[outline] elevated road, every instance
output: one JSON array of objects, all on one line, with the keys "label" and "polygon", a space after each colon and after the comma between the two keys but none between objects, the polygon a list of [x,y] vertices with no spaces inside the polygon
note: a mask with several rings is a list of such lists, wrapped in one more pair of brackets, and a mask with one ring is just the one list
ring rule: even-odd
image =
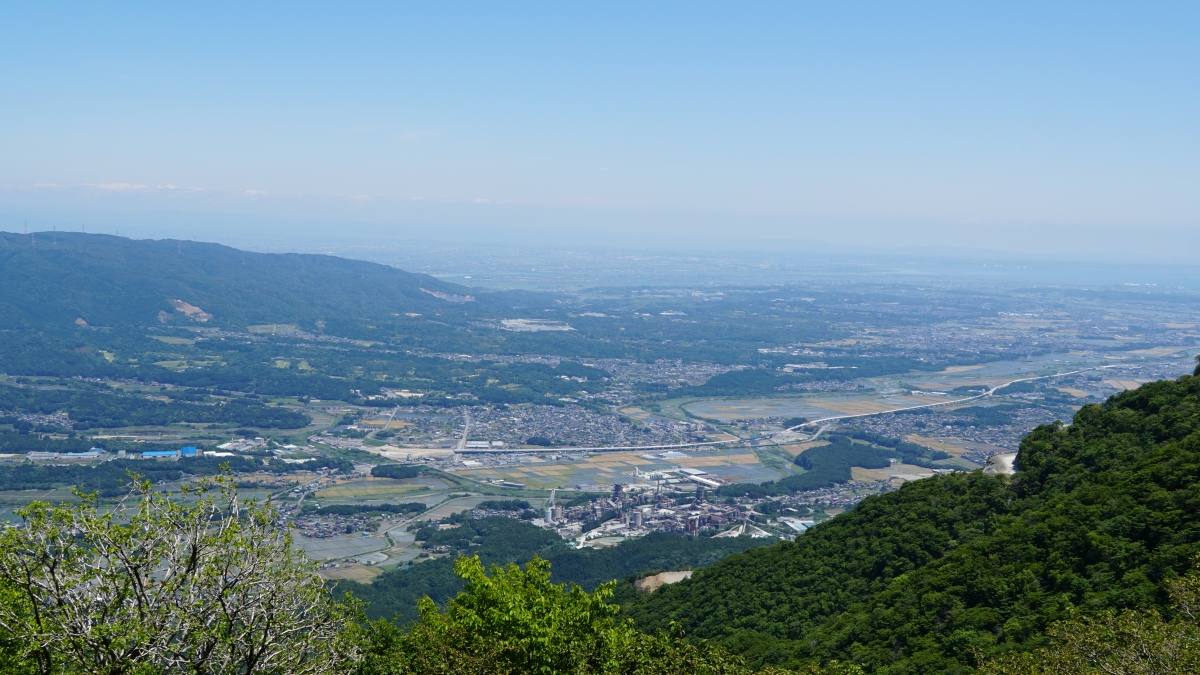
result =
[{"label": "elevated road", "polygon": [[470,411],[464,408],[463,412],[464,416],[464,426],[462,435],[457,444],[455,451],[460,453],[465,451],[471,423],[470,415]]}]

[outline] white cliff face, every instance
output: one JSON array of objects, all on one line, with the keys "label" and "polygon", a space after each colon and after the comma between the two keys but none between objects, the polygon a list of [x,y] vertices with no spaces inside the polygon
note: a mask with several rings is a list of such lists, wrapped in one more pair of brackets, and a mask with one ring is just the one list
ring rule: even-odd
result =
[{"label": "white cliff face", "polygon": [[651,593],[656,590],[661,586],[675,583],[691,577],[694,571],[664,572],[656,575],[645,577],[636,581],[634,586],[644,593]]},{"label": "white cliff face", "polygon": [[1014,464],[1018,453],[995,454],[989,458],[987,463],[982,472],[988,475],[1011,475],[1015,473],[1015,468]]}]

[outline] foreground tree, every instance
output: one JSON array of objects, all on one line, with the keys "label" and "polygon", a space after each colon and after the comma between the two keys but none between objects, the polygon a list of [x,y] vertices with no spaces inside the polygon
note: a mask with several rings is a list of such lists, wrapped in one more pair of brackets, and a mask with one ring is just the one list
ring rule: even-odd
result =
[{"label": "foreground tree", "polygon": [[129,495],[107,510],[98,509],[94,496],[81,495],[81,504],[52,506],[37,502],[17,512],[25,522],[0,534],[0,647],[20,657],[0,666],[0,672],[52,674],[200,673],[316,675],[343,671],[356,657],[356,648],[343,629],[355,619],[353,608],[332,601],[313,564],[292,548],[290,533],[278,526],[275,506],[240,499],[227,476],[187,486],[177,495],[154,492],[148,482],[135,484]]},{"label": "foreground tree", "polygon": [[1047,632],[1055,641],[1054,646],[1031,653],[1015,655],[984,665],[980,675],[1193,675],[1200,672],[1200,618],[1196,615],[1200,606],[1200,576],[1194,572],[1169,584],[1176,615],[1168,621],[1156,612],[1141,613],[1130,610],[1105,612],[1052,625]]},{"label": "foreground tree", "polygon": [[[549,563],[535,556],[523,572],[518,566],[492,567],[489,576],[478,557],[458,559],[455,572],[466,581],[466,588],[441,611],[427,596],[420,603],[420,620],[407,633],[384,621],[368,625],[364,639],[370,650],[358,671],[364,675],[557,675],[561,674],[728,675],[750,673],[741,660],[707,644],[693,644],[674,634],[646,635],[635,630],[630,622],[616,621],[617,606],[606,603],[615,584],[603,584],[591,595],[575,585],[555,585],[550,580]],[[809,672],[836,675],[861,674],[861,669],[834,665],[825,670],[813,669]],[[769,669],[762,673],[785,672]]]}]

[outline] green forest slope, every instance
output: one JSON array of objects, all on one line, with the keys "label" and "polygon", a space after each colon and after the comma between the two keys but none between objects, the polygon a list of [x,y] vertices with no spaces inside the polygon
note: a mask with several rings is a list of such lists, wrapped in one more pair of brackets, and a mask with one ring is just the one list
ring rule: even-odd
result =
[{"label": "green forest slope", "polygon": [[[309,329],[320,319],[392,316],[397,313],[428,311],[452,305],[422,290],[464,296],[468,290],[425,275],[408,273],[385,265],[321,255],[251,253],[216,244],[169,240],[135,240],[114,236],[62,233],[0,234],[0,329],[52,326],[67,327],[80,318],[95,326],[147,325],[157,323],[160,311],[173,322],[195,325],[240,326],[268,323],[294,323]],[[195,324],[170,303],[176,299],[198,307],[213,318]]]},{"label": "green forest slope", "polygon": [[970,673],[977,657],[1041,645],[1047,625],[1077,612],[1093,613],[1106,608],[1154,609],[1171,614],[1165,585],[1188,569],[1200,545],[1200,377],[1185,376],[1175,381],[1154,382],[1079,411],[1073,425],[1039,427],[1022,441],[1016,476],[947,475],[910,483],[897,491],[864,500],[857,508],[809,531],[798,540],[731,556],[685,581],[625,606],[642,629],[656,629],[676,620],[692,636],[710,638],[760,664],[794,665],[837,658],[863,664],[871,673]]},{"label": "green forest slope", "polygon": [[[338,582],[339,590],[347,590],[367,603],[366,612],[371,619],[385,618],[403,625],[417,618],[417,601],[426,595],[441,605],[463,589],[463,581],[453,572],[457,555],[477,555],[485,565],[525,564],[535,555],[551,562],[555,583],[576,583],[590,592],[602,583],[646,572],[694,568],[713,564],[728,555],[762,545],[763,541],[745,537],[717,539],[681,536],[669,533],[653,533],[641,538],[626,540],[617,546],[598,550],[569,548],[556,534],[523,521],[502,517],[488,517],[477,520],[457,515],[449,521],[460,526],[449,530],[423,529],[416,536],[428,546],[449,546],[453,555],[386,572],[367,584],[348,581]],[[632,598],[635,594],[628,583],[619,588],[623,597]]]}]

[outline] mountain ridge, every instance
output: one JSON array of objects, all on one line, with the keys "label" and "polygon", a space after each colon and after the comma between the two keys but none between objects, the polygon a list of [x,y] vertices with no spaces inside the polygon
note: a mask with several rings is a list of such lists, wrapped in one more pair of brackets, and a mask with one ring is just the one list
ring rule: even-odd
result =
[{"label": "mountain ridge", "polygon": [[352,316],[371,319],[407,312],[432,312],[470,294],[465,287],[375,263],[315,254],[283,254],[247,252],[218,244],[176,240],[136,240],[109,235],[41,231],[25,235],[0,232],[0,306],[0,328],[12,329],[40,327],[150,325],[161,323],[239,327],[258,324],[295,324],[314,329],[325,318]]}]

